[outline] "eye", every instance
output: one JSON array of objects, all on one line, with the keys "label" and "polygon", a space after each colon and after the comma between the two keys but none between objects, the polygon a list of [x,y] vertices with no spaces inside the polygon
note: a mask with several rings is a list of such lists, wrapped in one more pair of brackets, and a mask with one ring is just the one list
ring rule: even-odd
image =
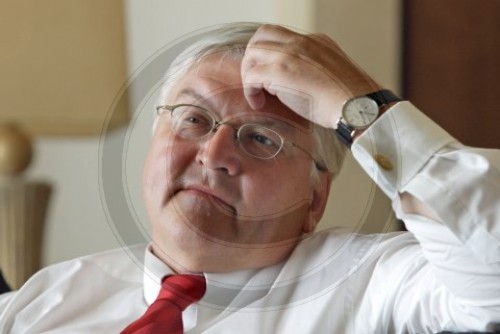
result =
[{"label": "eye", "polygon": [[179,124],[181,126],[190,126],[190,125],[194,126],[211,125],[212,121],[211,117],[208,114],[205,110],[200,107],[194,106],[180,106],[175,109],[175,119]]},{"label": "eye", "polygon": [[276,146],[276,142],[271,138],[266,136],[265,134],[259,133],[255,133],[251,135],[253,136],[253,140],[259,144],[261,144],[267,146]]},{"label": "eye", "polygon": [[209,133],[212,128],[214,121],[210,114],[206,110],[201,107],[190,105],[178,105],[172,112],[172,117],[175,129],[175,130],[180,137],[187,138],[194,138],[201,137]]},{"label": "eye", "polygon": [[254,124],[246,124],[240,128],[238,138],[243,149],[248,153],[253,156],[266,159],[274,156],[278,153],[282,146],[282,140],[278,133],[266,127]]}]

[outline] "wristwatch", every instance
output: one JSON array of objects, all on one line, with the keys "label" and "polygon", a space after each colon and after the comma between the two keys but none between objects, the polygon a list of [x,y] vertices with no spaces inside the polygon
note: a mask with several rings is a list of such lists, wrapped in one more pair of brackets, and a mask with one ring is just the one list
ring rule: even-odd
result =
[{"label": "wristwatch", "polygon": [[385,105],[395,102],[401,101],[401,99],[392,92],[390,90],[384,89],[362,96],[355,97],[348,100],[344,103],[342,110],[342,114],[337,123],[337,128],[335,131],[339,139],[346,145],[350,147],[355,137],[374,122],[381,114],[380,108]]}]

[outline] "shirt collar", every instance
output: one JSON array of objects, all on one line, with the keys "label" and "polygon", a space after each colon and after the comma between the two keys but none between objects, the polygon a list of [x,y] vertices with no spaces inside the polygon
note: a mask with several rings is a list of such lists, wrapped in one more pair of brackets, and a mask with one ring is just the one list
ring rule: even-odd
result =
[{"label": "shirt collar", "polygon": [[146,301],[148,305],[151,305],[156,299],[158,295],[163,277],[174,274],[176,273],[173,270],[161,260],[155,256],[152,250],[151,243],[146,248],[145,252],[144,271],[144,296]]},{"label": "shirt collar", "polygon": [[[274,284],[282,265],[280,264],[261,269],[243,270],[225,273],[203,273],[207,280],[207,291],[202,300],[205,303],[224,307],[231,305],[238,308],[245,304],[252,302],[266,294]],[[155,255],[152,250],[151,243],[146,248],[145,252],[144,269],[144,296],[147,304],[150,305],[155,301],[158,295],[163,277],[174,274],[176,272]]]}]

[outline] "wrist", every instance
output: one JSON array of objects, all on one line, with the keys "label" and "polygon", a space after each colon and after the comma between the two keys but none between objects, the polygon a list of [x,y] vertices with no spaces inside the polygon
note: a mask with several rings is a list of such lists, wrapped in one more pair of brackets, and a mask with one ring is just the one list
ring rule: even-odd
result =
[{"label": "wrist", "polygon": [[372,124],[388,109],[394,104],[402,100],[389,90],[383,89],[368,94],[354,97],[346,101],[342,108],[342,114],[336,124],[337,126],[335,131],[339,139],[345,144],[350,147],[354,140],[358,137]]},{"label": "wrist", "polygon": [[367,130],[387,111],[393,106],[400,102],[398,101],[394,101],[396,102],[391,102],[387,104],[380,106],[379,111],[380,111],[378,116],[376,120],[369,125],[363,129],[356,129],[358,130],[353,133],[353,142]]}]

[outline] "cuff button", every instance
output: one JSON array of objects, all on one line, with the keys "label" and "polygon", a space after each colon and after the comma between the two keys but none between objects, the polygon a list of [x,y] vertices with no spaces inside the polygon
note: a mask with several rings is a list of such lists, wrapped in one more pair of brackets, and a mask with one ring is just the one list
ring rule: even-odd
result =
[{"label": "cuff button", "polygon": [[382,155],[378,154],[377,153],[374,157],[375,160],[379,166],[383,169],[387,171],[389,171],[393,170],[393,165],[390,160],[386,157]]}]

